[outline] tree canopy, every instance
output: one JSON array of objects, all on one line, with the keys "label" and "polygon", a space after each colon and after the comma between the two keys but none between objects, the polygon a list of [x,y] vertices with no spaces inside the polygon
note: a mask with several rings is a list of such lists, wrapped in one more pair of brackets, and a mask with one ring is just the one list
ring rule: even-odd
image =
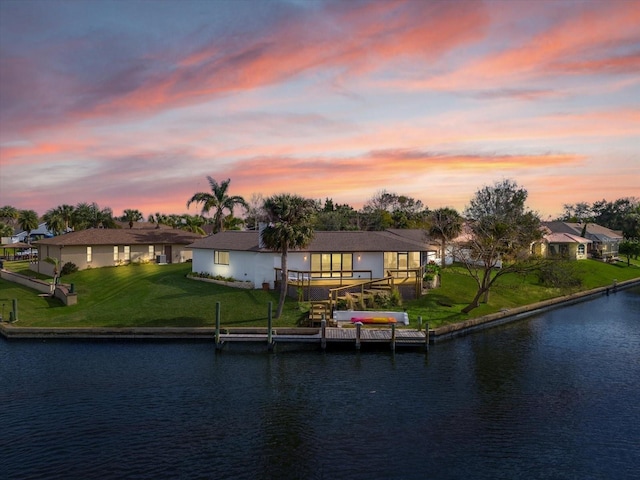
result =
[{"label": "tree canopy", "polygon": [[478,290],[473,300],[462,310],[465,314],[478,307],[481,297],[488,301],[489,290],[501,276],[508,273],[525,271],[533,267],[531,252],[531,244],[542,237],[540,220],[537,214],[526,207],[525,203],[528,196],[527,190],[518,186],[516,182],[507,179],[490,186],[486,186],[477,191],[464,213],[468,223],[469,235],[468,241],[456,247],[457,257],[465,266],[478,285]]}]

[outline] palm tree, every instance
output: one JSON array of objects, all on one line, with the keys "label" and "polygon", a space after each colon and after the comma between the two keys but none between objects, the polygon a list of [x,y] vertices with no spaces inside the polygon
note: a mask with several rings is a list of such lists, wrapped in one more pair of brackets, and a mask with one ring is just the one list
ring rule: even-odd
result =
[{"label": "palm tree", "polygon": [[312,240],[314,233],[312,226],[312,217],[315,211],[315,202],[310,199],[306,199],[296,195],[280,194],[267,198],[264,203],[264,209],[268,217],[269,224],[261,233],[262,241],[266,247],[281,253],[281,269],[280,296],[275,318],[279,318],[282,313],[286,296],[288,275],[287,260],[288,250],[302,248],[308,245]]},{"label": "palm tree", "polygon": [[14,231],[13,227],[2,222],[0,222],[0,237],[10,237],[13,235]]},{"label": "palm tree", "polygon": [[[18,221],[19,225],[22,230],[26,231],[26,240],[30,245],[31,241],[30,235],[31,231],[37,229],[39,224],[38,214],[33,210],[20,210],[18,216]],[[29,260],[31,260],[31,249],[29,249]]]},{"label": "palm tree", "polygon": [[86,203],[81,203],[77,205],[73,213],[72,218],[74,230],[81,230],[89,228],[115,228],[116,226],[111,208],[107,207],[100,209],[97,203],[94,202],[90,204]]},{"label": "palm tree", "polygon": [[446,207],[435,210],[430,214],[429,219],[430,226],[428,230],[429,236],[439,239],[441,243],[441,268],[445,268],[446,243],[460,234],[462,229],[462,218],[456,210],[451,208]]},{"label": "palm tree", "polygon": [[148,218],[148,222],[157,224],[156,225],[156,229],[159,229],[161,224],[166,224],[168,223],[168,219],[167,215],[157,212],[154,214],[150,214]]},{"label": "palm tree", "polygon": [[224,229],[225,210],[229,211],[233,215],[233,209],[238,205],[247,208],[247,204],[242,196],[232,196],[228,195],[228,191],[230,179],[223,181],[219,184],[216,180],[209,176],[207,176],[211,189],[212,193],[202,192],[195,193],[187,203],[187,208],[193,203],[202,204],[202,214],[208,213],[214,208],[213,221],[214,228],[212,233],[218,233]]},{"label": "palm tree", "polygon": [[143,214],[139,210],[135,209],[125,209],[121,218],[122,221],[128,222],[130,229],[132,229],[134,222],[137,222],[143,220]]},{"label": "palm tree", "polygon": [[46,224],[48,229],[56,235],[59,235],[68,231],[72,221],[74,207],[69,205],[60,205],[60,206],[50,209],[42,216]]},{"label": "palm tree", "polygon": [[205,232],[202,227],[206,221],[201,215],[196,215],[192,216],[185,213],[182,217],[182,223],[180,229],[194,233],[197,233],[201,235],[205,235]]},{"label": "palm tree", "polygon": [[9,205],[5,205],[7,206],[0,207],[0,218],[4,223],[8,223],[9,221],[14,220],[18,218],[19,212],[16,208]]}]

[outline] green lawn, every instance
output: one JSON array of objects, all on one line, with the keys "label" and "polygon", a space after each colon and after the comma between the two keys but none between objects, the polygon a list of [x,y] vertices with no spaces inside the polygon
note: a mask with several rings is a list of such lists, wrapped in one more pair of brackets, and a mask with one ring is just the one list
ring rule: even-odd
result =
[{"label": "green lawn", "polygon": [[[63,283],[74,283],[79,298],[78,305],[67,307],[57,300],[39,296],[35,291],[0,279],[0,302],[4,318],[8,319],[13,299],[18,299],[18,317],[20,326],[108,326],[112,327],[137,326],[213,326],[215,322],[215,304],[221,302],[221,323],[225,326],[267,326],[268,302],[273,302],[274,311],[278,300],[278,293],[259,290],[244,290],[189,279],[185,276],[190,272],[191,263],[168,265],[135,265],[87,270],[63,277]],[[491,292],[489,301],[465,316],[459,312],[472,299],[475,292],[475,282],[462,267],[449,267],[442,272],[442,286],[417,300],[405,302],[402,308],[406,309],[414,325],[419,315],[431,328],[559,296],[571,292],[539,286],[534,275],[508,275],[499,280]],[[622,262],[610,265],[597,261],[588,260],[573,263],[582,279],[582,289],[611,285],[614,279],[620,281],[640,277],[640,263],[636,261],[628,267]],[[297,326],[307,316],[294,299],[288,299],[282,317],[274,321],[274,326]],[[5,268],[34,276],[25,262],[5,262]]]}]

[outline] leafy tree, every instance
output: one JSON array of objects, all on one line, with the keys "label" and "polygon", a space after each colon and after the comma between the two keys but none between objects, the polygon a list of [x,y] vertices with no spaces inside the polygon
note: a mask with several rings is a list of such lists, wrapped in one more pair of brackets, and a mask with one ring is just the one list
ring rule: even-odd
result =
[{"label": "leafy tree", "polygon": [[314,219],[314,229],[325,231],[350,230],[354,230],[358,229],[358,213],[354,208],[347,204],[335,204],[332,199],[327,198],[323,206],[318,202],[318,210]]},{"label": "leafy tree", "polygon": [[490,289],[500,277],[509,273],[530,271],[538,266],[536,262],[531,261],[530,247],[533,242],[541,238],[540,220],[537,214],[527,209],[525,203],[528,196],[528,191],[518,186],[516,182],[509,180],[504,180],[491,186],[486,186],[476,192],[464,214],[467,219],[470,232],[470,240],[466,245],[457,247],[458,259],[463,262],[467,270],[477,283],[478,289],[471,303],[461,311],[466,314],[479,306],[482,296],[487,303]]},{"label": "leafy tree", "polygon": [[559,220],[567,222],[580,222],[578,223],[588,222],[593,220],[593,215],[591,207],[588,203],[584,202],[579,202],[575,204],[563,204],[563,214]]},{"label": "leafy tree", "polygon": [[230,178],[219,183],[211,177],[207,176],[212,193],[204,192],[195,193],[187,203],[188,208],[191,203],[202,204],[202,214],[209,213],[213,208],[214,212],[213,217],[214,233],[224,230],[224,224],[225,210],[232,214],[236,206],[248,207],[245,201],[241,196],[230,196],[228,193]]},{"label": "leafy tree", "polygon": [[253,193],[245,208],[245,216],[244,220],[245,224],[249,230],[259,230],[259,223],[266,222],[266,214],[264,211],[264,198],[262,194],[258,193]]},{"label": "leafy tree", "polygon": [[143,215],[139,210],[135,209],[125,209],[123,212],[123,216],[119,219],[128,223],[131,230],[135,222],[143,221],[144,217]]},{"label": "leafy tree", "polygon": [[604,200],[594,202],[592,206],[593,215],[593,221],[598,224],[614,230],[622,230],[624,227],[624,220],[627,216],[636,212],[640,202],[637,198],[631,197],[624,197],[611,202]]},{"label": "leafy tree", "polygon": [[21,229],[26,232],[27,243],[30,243],[30,235],[31,231],[37,229],[39,224],[38,214],[33,210],[20,210],[18,214],[18,223]]},{"label": "leafy tree", "polygon": [[287,259],[288,251],[305,247],[310,243],[313,237],[312,218],[315,211],[315,201],[295,195],[285,194],[279,194],[267,198],[264,203],[264,207],[269,223],[267,227],[261,232],[262,240],[266,247],[281,253],[281,269],[280,296],[276,314],[276,318],[281,317],[287,292],[287,282],[288,274]]},{"label": "leafy tree", "polygon": [[626,256],[627,260],[627,264],[629,267],[631,257],[637,259],[640,254],[640,240],[633,238],[635,239],[626,239],[619,244],[619,254]]},{"label": "leafy tree", "polygon": [[429,216],[429,222],[428,235],[441,241],[441,267],[445,269],[446,244],[461,233],[463,220],[457,211],[451,208],[446,207],[437,209],[431,212]]},{"label": "leafy tree", "polygon": [[367,230],[383,230],[387,228],[419,228],[425,226],[426,215],[428,211],[424,206],[421,201],[403,195],[399,195],[382,190],[376,194],[366,202],[362,209],[362,214]]}]

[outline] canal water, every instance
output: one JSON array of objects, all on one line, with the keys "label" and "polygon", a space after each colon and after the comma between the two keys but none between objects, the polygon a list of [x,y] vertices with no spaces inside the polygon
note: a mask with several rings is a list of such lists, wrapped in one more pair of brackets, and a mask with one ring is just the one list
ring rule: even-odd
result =
[{"label": "canal water", "polygon": [[215,353],[211,343],[177,342],[144,342],[0,341],[0,477],[10,479],[156,479],[161,478],[278,479],[637,479],[640,471],[640,289],[636,288],[549,312],[532,318],[433,346],[428,355],[417,352],[341,352]]}]

